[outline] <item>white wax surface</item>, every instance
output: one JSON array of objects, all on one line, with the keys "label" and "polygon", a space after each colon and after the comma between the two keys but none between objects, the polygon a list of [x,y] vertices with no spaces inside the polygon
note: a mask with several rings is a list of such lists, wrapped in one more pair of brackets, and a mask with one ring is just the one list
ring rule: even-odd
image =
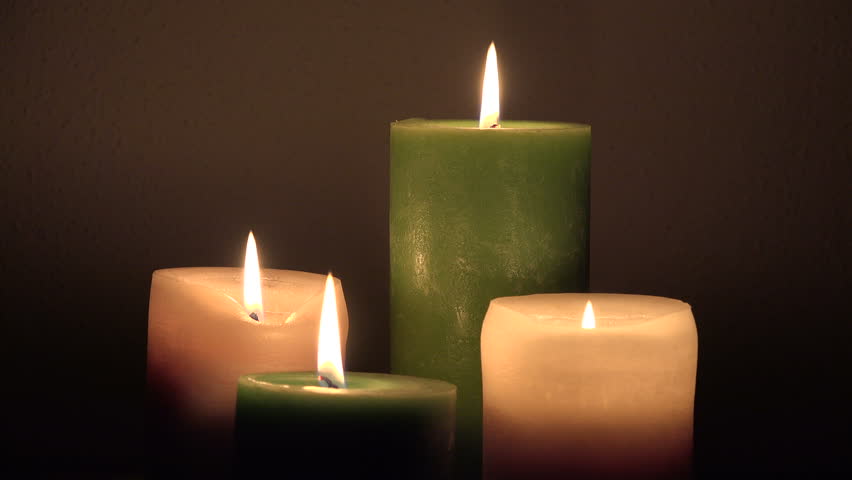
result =
[{"label": "white wax surface", "polygon": [[[228,450],[232,431],[238,378],[243,374],[276,371],[316,371],[318,333],[325,275],[293,271],[262,269],[262,282],[265,322],[260,324],[249,316],[242,304],[242,268],[179,268],[154,271],[149,306],[147,360],[149,399],[149,433],[170,438],[148,439],[158,447],[169,442],[177,444],[174,448],[195,447],[199,449]],[[348,316],[340,281],[335,279],[341,332],[341,347],[344,358],[348,326]]]},{"label": "white wax surface", "polygon": [[[694,394],[697,357],[697,333],[689,305],[673,299],[635,295],[589,294],[549,294],[493,299],[486,315],[481,335],[484,407],[484,467],[487,478],[509,478],[521,474],[526,478],[555,478],[568,474],[592,477],[655,477],[676,476],[688,470],[691,463]],[[581,329],[582,314],[587,300],[592,301],[597,318],[596,329]]]}]

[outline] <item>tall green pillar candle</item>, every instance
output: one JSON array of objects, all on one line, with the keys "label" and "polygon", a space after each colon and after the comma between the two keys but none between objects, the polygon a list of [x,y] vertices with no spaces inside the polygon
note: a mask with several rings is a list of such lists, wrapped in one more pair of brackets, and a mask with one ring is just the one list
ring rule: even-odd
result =
[{"label": "tall green pillar candle", "polygon": [[242,478],[267,478],[264,473],[277,473],[274,478],[284,478],[299,473],[309,473],[308,478],[434,479],[448,479],[451,471],[455,414],[456,387],[443,381],[396,375],[346,372],[346,388],[319,387],[316,372],[244,374],[239,380],[236,407],[237,474]]},{"label": "tall green pillar candle", "polygon": [[502,121],[502,128],[479,129],[476,121],[412,119],[391,123],[390,154],[390,234],[391,368],[394,373],[441,379],[458,385],[456,468],[458,478],[476,478],[481,470],[482,394],[480,359],[480,329],[491,298],[549,292],[582,292],[588,289],[590,125],[544,122]]}]

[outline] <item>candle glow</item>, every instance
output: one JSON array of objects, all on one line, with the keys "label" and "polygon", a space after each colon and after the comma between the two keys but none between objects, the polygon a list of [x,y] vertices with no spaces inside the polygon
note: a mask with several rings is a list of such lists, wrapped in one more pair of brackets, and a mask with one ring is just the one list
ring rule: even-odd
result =
[{"label": "candle glow", "polygon": [[[535,480],[571,478],[665,479],[690,478],[693,438],[693,415],[698,346],[698,337],[690,306],[676,299],[638,295],[568,293],[502,297],[491,301],[481,332],[483,403],[484,479],[515,479]],[[593,323],[593,306],[604,314],[600,327]],[[584,320],[580,329],[579,315],[585,309]]]},{"label": "candle glow", "polygon": [[317,359],[317,372],[322,386],[330,386],[342,388],[346,387],[343,369],[340,342],[340,333],[337,308],[337,303],[333,276],[329,273],[326,281],[320,320]]},{"label": "candle glow", "polygon": [[595,315],[591,301],[589,300],[586,304],[582,319],[582,325],[581,325],[583,329],[594,329],[596,326],[596,320]]},{"label": "candle glow", "polygon": [[493,41],[488,50],[486,60],[485,71],[483,80],[481,108],[479,128],[483,129],[499,127],[499,84],[497,60],[496,49]]},{"label": "candle glow", "polygon": [[264,315],[261,288],[261,284],[259,260],[256,243],[252,231],[250,231],[248,236],[244,267],[243,290],[243,299],[245,308],[249,316],[262,323],[264,320]]}]

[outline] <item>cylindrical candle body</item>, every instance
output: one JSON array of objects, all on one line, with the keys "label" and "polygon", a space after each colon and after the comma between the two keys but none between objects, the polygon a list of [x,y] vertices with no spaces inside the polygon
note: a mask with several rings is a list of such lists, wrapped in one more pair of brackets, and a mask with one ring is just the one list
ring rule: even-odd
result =
[{"label": "cylindrical candle body", "polygon": [[[697,334],[690,306],[677,300],[639,295],[557,294],[501,298],[492,300],[482,330],[482,354],[484,397],[484,467],[486,479],[637,478],[680,478],[689,473],[691,463],[694,397],[697,360]],[[581,329],[581,319],[587,299],[592,301],[598,324],[592,329]]]},{"label": "cylindrical candle body", "polygon": [[414,119],[392,123],[390,145],[390,222],[391,366],[394,373],[443,379],[458,386],[457,474],[475,479],[481,468],[481,410],[480,329],[489,301],[495,297],[540,292],[587,291],[588,277],[589,181],[591,131],[588,125],[535,122],[503,122],[503,128],[479,130],[475,121],[433,121]]},{"label": "cylindrical candle body", "polygon": [[[311,273],[268,269],[261,271],[265,318],[262,324],[250,318],[242,304],[242,268],[179,268],[154,271],[149,306],[147,358],[147,376],[148,392],[146,422],[149,469],[152,474],[221,474],[227,471],[232,450],[233,420],[238,377],[251,372],[316,369],[317,343],[325,276]],[[348,317],[339,279],[336,284],[343,352],[348,326]]]},{"label": "cylindrical candle body", "polygon": [[394,375],[346,372],[347,388],[336,389],[318,386],[316,372],[274,373],[242,376],[239,380],[236,417],[237,473],[245,478],[266,478],[265,473],[309,474],[307,478],[433,479],[448,479],[451,471],[456,393],[456,387],[443,381]]}]

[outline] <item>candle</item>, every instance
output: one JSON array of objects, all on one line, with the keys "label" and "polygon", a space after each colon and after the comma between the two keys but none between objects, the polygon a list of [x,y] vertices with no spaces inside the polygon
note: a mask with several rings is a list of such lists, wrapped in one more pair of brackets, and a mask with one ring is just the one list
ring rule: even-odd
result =
[{"label": "candle", "polygon": [[691,462],[694,399],[697,357],[697,333],[689,304],[676,300],[652,296],[599,294],[554,294],[498,298],[491,302],[482,330],[482,357],[484,396],[484,478],[676,478],[689,473]]},{"label": "candle", "polygon": [[[313,369],[317,354],[316,343],[325,277],[319,274],[259,268],[254,237],[250,234],[247,250],[245,271],[234,268],[184,268],[157,270],[153,273],[149,309],[147,360],[148,407],[146,422],[150,467],[156,472],[186,469],[193,473],[227,469],[232,442],[236,387],[239,376],[251,372]],[[337,280],[342,330],[348,329],[348,318],[340,284]]]},{"label": "candle", "polygon": [[390,210],[391,369],[396,373],[444,379],[458,385],[458,458],[465,477],[476,478],[481,463],[481,385],[479,337],[482,320],[491,298],[539,292],[586,291],[588,284],[589,175],[591,135],[590,126],[566,123],[499,120],[496,80],[487,75],[483,91],[495,97],[484,95],[480,129],[476,121],[408,119],[391,124]]},{"label": "candle", "polygon": [[239,379],[237,396],[236,429],[238,459],[237,472],[242,478],[271,473],[312,473],[310,477],[331,478],[441,479],[450,477],[455,419],[455,386],[439,380],[373,373],[343,373],[333,287],[329,276],[322,316],[315,372],[245,374]]}]

